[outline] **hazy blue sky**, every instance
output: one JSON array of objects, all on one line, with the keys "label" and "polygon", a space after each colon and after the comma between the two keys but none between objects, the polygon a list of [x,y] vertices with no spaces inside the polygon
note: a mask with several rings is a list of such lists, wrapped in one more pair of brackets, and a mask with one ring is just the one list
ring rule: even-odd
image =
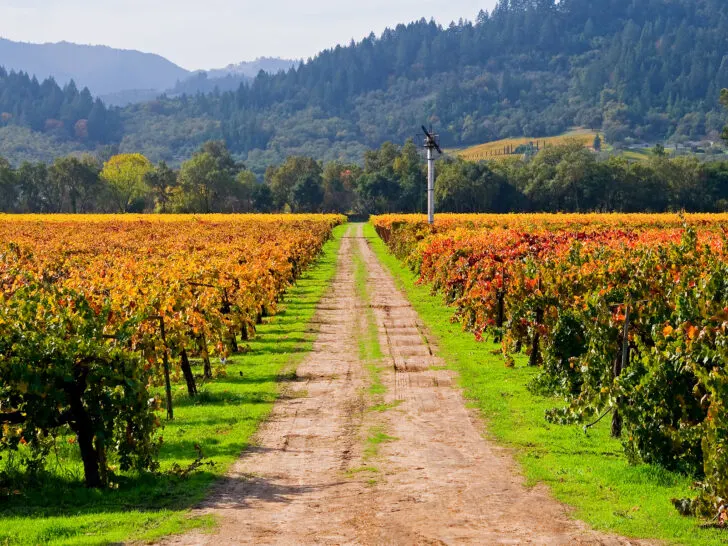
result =
[{"label": "hazy blue sky", "polygon": [[215,68],[261,56],[306,57],[338,43],[348,43],[351,38],[360,39],[373,30],[378,34],[387,27],[425,17],[446,24],[461,17],[473,20],[480,9],[492,9],[496,0],[369,0],[354,3],[343,0],[8,0],[0,0],[0,36],[13,40],[33,42],[68,41],[87,44],[99,44],[158,53],[188,69]]}]

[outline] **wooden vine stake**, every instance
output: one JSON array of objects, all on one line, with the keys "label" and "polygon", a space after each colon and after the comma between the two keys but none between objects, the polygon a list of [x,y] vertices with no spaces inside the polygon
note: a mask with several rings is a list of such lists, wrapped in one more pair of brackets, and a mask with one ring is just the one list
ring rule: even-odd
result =
[{"label": "wooden vine stake", "polygon": [[231,328],[228,333],[229,335],[229,346],[232,353],[238,353],[239,351],[239,345],[238,347],[235,331]]},{"label": "wooden vine stake", "polygon": [[[529,366],[538,366],[540,362],[541,358],[540,351],[540,333],[537,329],[533,336],[531,352],[529,360]],[[544,317],[544,313],[543,309],[539,308],[536,311],[536,324],[537,326],[543,323]]]},{"label": "wooden vine stake", "polygon": [[505,321],[505,307],[504,302],[506,293],[506,289],[505,266],[503,266],[501,274],[502,278],[502,287],[497,291],[496,320],[496,325],[498,328],[502,328]]},{"label": "wooden vine stake", "polygon": [[170,368],[168,355],[168,351],[164,319],[161,315],[159,318],[161,337],[164,344],[163,363],[163,367],[165,382],[167,417],[169,421],[174,419],[172,395],[170,375]]},{"label": "wooden vine stake", "polygon": [[[542,324],[544,319],[544,312],[543,308],[537,308],[536,313],[535,322],[537,327],[532,339],[532,346],[529,361],[529,366],[538,366],[541,360],[540,349],[540,333],[538,329],[538,326]],[[541,289],[541,280],[539,277],[538,282],[538,288]]]},{"label": "wooden vine stake", "polygon": [[[615,379],[620,376],[623,370],[628,366],[629,358],[629,338],[630,316],[630,308],[628,303],[625,307],[625,318],[623,328],[621,349],[615,357],[613,368],[613,378]],[[611,431],[612,437],[617,438],[621,437],[622,429],[622,418],[619,412],[618,405],[622,398],[618,398],[617,403],[612,416]]]},{"label": "wooden vine stake", "polygon": [[[230,349],[233,353],[239,353],[239,348],[237,342],[235,330],[231,327],[227,331],[228,339],[228,345]],[[224,288],[222,288],[222,305],[220,310],[222,314],[227,315],[231,313],[232,306],[229,299],[227,290]]]},{"label": "wooden vine stake", "polygon": [[504,300],[505,294],[503,290],[499,290],[497,294],[496,315],[496,326],[500,328],[502,327],[505,321],[505,315]]}]

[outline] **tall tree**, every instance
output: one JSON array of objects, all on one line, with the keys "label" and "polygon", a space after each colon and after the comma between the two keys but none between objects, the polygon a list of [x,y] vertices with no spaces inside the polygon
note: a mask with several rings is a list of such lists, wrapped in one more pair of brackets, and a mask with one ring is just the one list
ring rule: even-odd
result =
[{"label": "tall tree", "polygon": [[356,180],[361,173],[361,168],[356,165],[348,165],[337,161],[326,163],[322,174],[323,190],[323,198],[322,207],[325,212],[337,212],[344,213],[348,212],[352,209],[355,199],[355,184]]},{"label": "tall tree", "polygon": [[292,207],[294,212],[303,213],[311,213],[320,211],[324,195],[323,193],[322,178],[320,172],[312,172],[310,171],[302,176],[299,176],[292,190]]},{"label": "tall tree", "polygon": [[48,208],[53,212],[67,211],[73,213],[86,212],[92,209],[95,201],[99,196],[99,169],[95,160],[88,155],[81,158],[70,156],[57,159],[50,168],[49,175]]},{"label": "tall tree", "polygon": [[[720,103],[726,108],[728,108],[728,89],[721,89],[720,98]],[[723,130],[722,135],[722,139],[728,143],[728,125]]]},{"label": "tall tree", "polygon": [[151,162],[141,154],[119,154],[111,158],[105,163],[101,172],[101,178],[105,181],[111,199],[117,211],[121,213],[131,212],[134,205],[134,212],[143,209],[145,199],[149,192],[149,188],[145,182],[147,174],[153,169]]},{"label": "tall tree", "polygon": [[255,211],[255,202],[256,188],[260,185],[254,174],[249,171],[242,171],[236,176],[237,190],[237,198],[239,202],[240,212],[249,213]]},{"label": "tall tree", "polygon": [[392,166],[394,173],[399,178],[400,194],[398,210],[409,212],[421,212],[425,210],[427,181],[424,162],[413,140],[409,139],[402,148],[399,155],[394,161]]},{"label": "tall tree", "polygon": [[172,191],[177,185],[177,173],[167,166],[166,162],[162,161],[154,168],[146,172],[144,180],[149,190],[150,196],[154,203],[154,209],[156,212],[165,213],[169,212],[169,204]]},{"label": "tall tree", "polygon": [[17,191],[18,191],[17,202],[18,211],[26,213],[38,213],[50,211],[49,201],[54,198],[50,195],[49,174],[47,164],[41,162],[37,163],[24,162],[16,171]]},{"label": "tall tree", "polygon": [[244,169],[243,165],[236,162],[227,149],[224,143],[220,141],[212,141],[204,144],[200,151],[182,165],[178,179],[178,186],[173,193],[173,209],[179,212],[239,212],[241,208],[240,199],[244,189],[238,182],[236,178]]},{"label": "tall tree", "polygon": [[438,209],[447,212],[465,213],[474,212],[506,212],[498,207],[505,205],[499,198],[503,192],[505,181],[484,163],[479,164],[460,160],[441,163],[435,189],[435,196]]},{"label": "tall tree", "polygon": [[16,192],[16,181],[15,174],[11,167],[9,162],[3,158],[0,158],[0,210],[11,211],[15,208],[17,195]]},{"label": "tall tree", "polygon": [[271,189],[274,204],[277,209],[282,210],[287,207],[291,210],[309,209],[317,199],[319,206],[323,196],[322,191],[316,190],[322,186],[322,166],[312,158],[299,156],[291,156],[283,164],[276,168],[269,168],[266,172],[265,181]]}]

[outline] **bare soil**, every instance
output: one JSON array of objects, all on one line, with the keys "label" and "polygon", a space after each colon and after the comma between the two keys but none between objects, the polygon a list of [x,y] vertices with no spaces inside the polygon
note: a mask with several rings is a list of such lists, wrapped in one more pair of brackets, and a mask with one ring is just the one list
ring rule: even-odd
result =
[{"label": "bare soil", "polygon": [[[359,225],[342,242],[334,284],[319,305],[316,316],[319,333],[312,351],[297,369],[297,380],[292,382],[257,435],[255,446],[248,450],[193,515],[214,514],[220,523],[214,534],[193,533],[169,538],[163,544],[284,544],[440,545],[445,544],[582,544],[627,545],[641,542],[597,533],[570,517],[568,508],[551,498],[544,487],[527,488],[508,452],[484,438],[484,424],[468,409],[451,372],[446,370],[417,315],[369,247]],[[367,390],[371,383],[371,363],[361,362],[359,346],[367,328],[369,308],[373,309],[384,359],[376,363],[386,392],[377,399]],[[358,253],[366,263],[368,302],[357,295],[353,257]],[[382,441],[370,441],[374,430]]]}]

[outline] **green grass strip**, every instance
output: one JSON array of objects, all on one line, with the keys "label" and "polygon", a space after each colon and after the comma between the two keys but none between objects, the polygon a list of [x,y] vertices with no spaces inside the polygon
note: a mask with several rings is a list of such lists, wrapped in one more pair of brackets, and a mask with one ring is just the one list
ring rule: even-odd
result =
[{"label": "green grass strip", "polygon": [[518,358],[514,369],[506,369],[501,356],[492,354],[497,347],[491,343],[477,343],[471,333],[463,332],[459,325],[449,322],[454,310],[442,303],[441,295],[432,295],[429,287],[414,284],[417,278],[390,253],[371,225],[367,224],[364,232],[376,254],[389,270],[437,341],[440,354],[451,368],[457,371],[466,396],[485,418],[489,435],[500,443],[511,448],[529,484],[546,483],[556,498],[574,508],[574,516],[600,530],[637,538],[661,539],[670,543],[703,546],[728,543],[728,533],[713,529],[701,529],[697,520],[680,516],[669,501],[672,497],[691,496],[691,479],[651,465],[630,465],[624,456],[621,443],[609,437],[609,422],[605,420],[585,434],[581,427],[549,424],[544,418],[545,411],[562,403],[559,399],[538,397],[528,392],[525,386],[537,371],[527,366],[525,358]]},{"label": "green grass strip", "polygon": [[381,371],[378,363],[384,356],[379,341],[379,333],[374,312],[371,306],[371,299],[368,288],[368,271],[361,251],[357,248],[353,255],[355,286],[358,298],[366,308],[366,319],[365,330],[359,334],[359,357],[365,364],[370,376],[370,385],[368,390],[371,395],[378,396],[385,394],[386,388],[381,381]]},{"label": "green grass strip", "polygon": [[[390,404],[385,404],[384,399],[387,389],[382,380],[382,370],[380,365],[384,355],[379,340],[379,332],[374,311],[371,305],[371,297],[368,286],[368,271],[361,249],[357,247],[353,254],[355,289],[359,300],[366,309],[364,329],[358,333],[359,357],[369,373],[369,384],[367,391],[371,400],[368,411],[383,412],[397,406]],[[387,435],[383,425],[377,425],[369,428],[365,441],[363,460],[369,462],[379,457],[379,444],[394,439]],[[376,466],[368,465],[358,469],[356,473],[366,472],[370,474],[367,484],[372,485],[378,484],[378,478],[374,476],[380,471]],[[349,471],[348,476],[352,477],[356,474]]]},{"label": "green grass strip", "polygon": [[374,426],[369,431],[363,455],[364,461],[368,461],[379,456],[379,446],[383,443],[396,440],[398,439],[387,434],[383,426]]},{"label": "green grass strip", "polygon": [[230,358],[225,367],[228,375],[201,386],[199,398],[190,399],[183,384],[174,384],[175,421],[165,424],[160,460],[163,472],[177,462],[183,469],[196,458],[195,444],[199,444],[208,460],[214,463],[186,480],[168,476],[126,476],[121,479],[117,490],[88,490],[81,485],[81,467],[75,446],[65,445],[60,448],[58,463],[50,462],[50,473],[39,486],[25,488],[9,499],[0,499],[0,545],[93,545],[135,540],[150,540],[196,527],[210,528],[215,524],[211,518],[190,519],[189,509],[205,497],[211,485],[223,475],[249,444],[250,438],[270,412],[281,388],[281,382],[291,378],[291,371],[311,349],[314,336],[309,328],[317,304],[334,277],[338,251],[346,226],[339,226],[318,260],[287,293],[282,312],[259,326],[256,338],[243,344],[249,346],[248,353]]}]

